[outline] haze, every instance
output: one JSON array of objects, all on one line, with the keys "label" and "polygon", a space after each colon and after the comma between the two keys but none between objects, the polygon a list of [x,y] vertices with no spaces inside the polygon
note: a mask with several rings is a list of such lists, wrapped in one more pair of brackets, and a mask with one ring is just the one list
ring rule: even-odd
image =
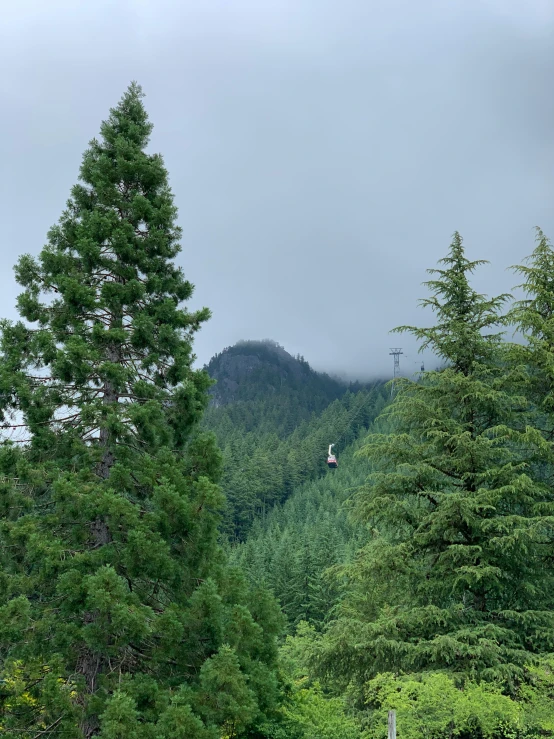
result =
[{"label": "haze", "polygon": [[142,84],[154,130],[151,148],[164,154],[184,231],[181,265],[196,288],[192,306],[209,305],[214,316],[199,334],[195,346],[199,364],[239,339],[273,338],[293,354],[302,353],[315,368],[360,377],[391,372],[390,346],[403,346],[402,371],[411,372],[420,361],[412,340],[387,334],[394,325],[432,320],[416,307],[428,269],[446,253],[453,230],[461,231],[470,257],[491,260],[474,281],[478,289],[489,294],[509,290],[518,280],[505,269],[528,255],[534,246],[533,226],[539,225],[554,239],[554,94],[554,6],[550,0],[455,0],[445,1],[297,0],[98,0],[94,2],[23,0],[3,7],[0,31],[1,96],[0,142],[3,172],[0,201],[2,228],[0,316],[14,318],[17,291],[11,268],[20,253],[40,251],[76,180],[83,150],[132,79]]}]

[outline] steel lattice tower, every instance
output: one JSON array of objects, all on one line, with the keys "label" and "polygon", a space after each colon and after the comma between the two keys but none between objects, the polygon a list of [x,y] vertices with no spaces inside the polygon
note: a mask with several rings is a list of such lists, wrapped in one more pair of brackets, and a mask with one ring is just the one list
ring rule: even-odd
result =
[{"label": "steel lattice tower", "polygon": [[391,348],[389,355],[393,356],[394,360],[393,371],[393,380],[391,388],[391,396],[392,396],[396,379],[399,373],[399,363],[400,355],[403,354],[401,348]]}]

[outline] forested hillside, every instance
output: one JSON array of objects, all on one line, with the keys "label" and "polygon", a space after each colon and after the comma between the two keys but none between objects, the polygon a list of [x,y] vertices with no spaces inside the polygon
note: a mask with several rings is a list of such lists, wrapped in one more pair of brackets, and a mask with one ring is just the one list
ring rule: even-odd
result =
[{"label": "forested hillside", "polygon": [[330,443],[335,443],[339,453],[356,438],[361,430],[367,428],[386,403],[389,393],[382,382],[366,384],[347,384],[314,371],[303,358],[294,358],[273,342],[245,342],[227,349],[212,360],[206,369],[217,383],[212,389],[212,404],[204,416],[204,427],[214,432],[223,451],[224,471],[222,482],[226,497],[225,531],[232,540],[242,540],[255,520],[263,520],[273,506],[283,503],[299,486],[326,473],[326,454]]},{"label": "forested hillside", "polygon": [[324,373],[314,371],[302,356],[293,357],[283,347],[271,340],[257,341],[242,341],[214,356],[205,368],[208,373],[218,383],[211,388],[211,407],[227,406],[228,415],[233,425],[246,431],[256,430],[276,433],[280,436],[290,434],[302,420],[308,420],[312,412],[320,412],[334,400],[341,397],[347,391],[347,384]]},{"label": "forested hillside", "polygon": [[[330,570],[336,566],[351,561],[356,552],[367,542],[368,535],[364,526],[351,520],[348,513],[352,497],[364,482],[370,470],[367,462],[355,460],[355,452],[361,445],[357,440],[340,455],[340,468],[330,470],[315,480],[299,486],[283,506],[275,507],[265,519],[257,519],[245,541],[232,549],[232,559],[244,569],[251,581],[265,583],[278,598],[291,629],[303,620],[317,627],[331,620],[340,590]],[[362,439],[367,432],[364,428],[359,434]]]}]

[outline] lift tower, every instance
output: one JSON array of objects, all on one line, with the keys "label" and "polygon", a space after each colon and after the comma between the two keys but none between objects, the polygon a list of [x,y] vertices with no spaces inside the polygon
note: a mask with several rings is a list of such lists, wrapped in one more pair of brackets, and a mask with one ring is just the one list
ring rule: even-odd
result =
[{"label": "lift tower", "polygon": [[391,348],[389,355],[393,356],[394,360],[393,373],[393,381],[391,387],[391,398],[394,392],[394,388],[396,379],[399,373],[399,359],[401,354],[403,354],[401,348]]}]

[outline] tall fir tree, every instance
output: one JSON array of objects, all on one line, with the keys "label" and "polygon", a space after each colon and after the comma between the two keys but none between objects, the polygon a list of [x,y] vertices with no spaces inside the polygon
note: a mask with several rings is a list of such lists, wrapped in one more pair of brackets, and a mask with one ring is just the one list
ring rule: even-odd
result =
[{"label": "tall fir tree", "polygon": [[549,563],[552,490],[532,475],[532,462],[548,451],[540,432],[520,422],[527,410],[526,398],[508,393],[510,374],[503,354],[500,311],[507,295],[490,299],[475,292],[468,279],[480,262],[467,260],[460,235],[455,233],[448,255],[428,285],[432,296],[422,302],[436,313],[437,323],[432,328],[400,327],[397,331],[408,331],[443,360],[446,368],[426,373],[421,383],[405,379],[398,382],[398,394],[388,413],[392,433],[370,435],[362,452],[375,470],[358,498],[358,514],[375,532],[351,569],[353,591],[343,608],[343,616],[329,628],[320,657],[321,668],[347,680],[354,678],[362,682],[380,672],[449,670],[478,679],[503,682],[509,690],[524,673],[524,665],[538,654],[554,647],[554,577]]},{"label": "tall fir tree", "polygon": [[526,297],[516,303],[509,316],[512,323],[522,336],[524,342],[512,345],[512,361],[523,369],[522,378],[526,387],[526,393],[534,405],[534,421],[543,431],[547,439],[552,440],[554,436],[554,364],[553,360],[554,340],[554,250],[550,241],[541,230],[536,229],[536,247],[524,264],[513,267],[514,271],[524,276],[524,282],[516,287],[524,292]]},{"label": "tall fir tree", "polygon": [[38,259],[22,256],[15,273],[24,289],[17,302],[24,321],[3,326],[0,386],[5,427],[22,431],[16,442],[6,441],[0,449],[1,552],[0,609],[1,726],[6,735],[159,739],[205,739],[241,735],[270,713],[278,695],[275,637],[281,627],[276,608],[265,594],[251,592],[236,572],[228,569],[216,540],[222,497],[218,484],[222,463],[213,436],[198,430],[210,383],[207,373],[193,369],[192,337],[209,315],[208,309],[191,312],[182,306],[194,289],[173,261],[180,251],[177,214],[162,157],[146,151],[151,130],[139,85],[133,83],[101,128],[101,140],[93,140],[83,157],[80,179]]}]

